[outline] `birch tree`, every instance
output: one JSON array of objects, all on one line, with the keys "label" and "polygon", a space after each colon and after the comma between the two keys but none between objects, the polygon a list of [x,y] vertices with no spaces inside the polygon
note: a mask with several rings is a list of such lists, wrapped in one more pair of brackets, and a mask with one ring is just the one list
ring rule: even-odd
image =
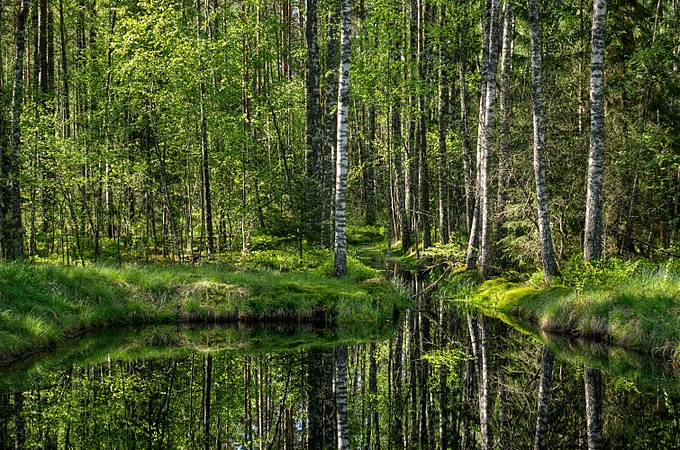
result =
[{"label": "birch tree", "polygon": [[531,45],[531,67],[533,114],[533,160],[537,200],[539,236],[541,247],[542,261],[545,281],[548,282],[557,272],[557,267],[555,259],[549,219],[548,196],[545,175],[544,158],[545,136],[543,117],[541,60],[541,46],[538,19],[538,0],[529,0],[529,18]]},{"label": "birch tree", "polygon": [[346,237],[346,193],[348,162],[347,149],[347,135],[348,123],[350,60],[351,41],[350,0],[341,0],[342,19],[341,32],[341,58],[339,76],[337,123],[336,164],[335,229],[334,274],[339,277],[345,276],[347,272]]},{"label": "birch tree", "polygon": [[605,123],[604,110],[604,81],[603,77],[604,65],[604,41],[606,6],[606,0],[593,0],[593,6],[591,48],[590,101],[590,144],[588,164],[588,172],[584,245],[584,260],[588,261],[601,258],[602,250],[602,182],[604,147],[604,127]]}]

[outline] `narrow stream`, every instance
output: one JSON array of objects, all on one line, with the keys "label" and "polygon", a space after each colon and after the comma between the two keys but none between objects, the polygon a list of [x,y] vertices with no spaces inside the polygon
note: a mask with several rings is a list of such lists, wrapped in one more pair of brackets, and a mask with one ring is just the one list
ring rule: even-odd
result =
[{"label": "narrow stream", "polygon": [[[680,384],[673,372],[641,357],[598,345],[549,341],[548,347],[494,319],[460,311],[426,315],[412,310],[395,329],[371,338],[358,333],[322,329],[213,327],[201,328],[168,327],[118,331],[86,337],[68,347],[0,372],[0,448],[197,448],[274,449],[337,448],[336,386],[338,369],[346,369],[347,428],[351,449],[532,448],[536,439],[540,448],[587,448],[599,429],[602,448],[680,448]],[[336,357],[339,343],[348,352],[344,363]]]}]

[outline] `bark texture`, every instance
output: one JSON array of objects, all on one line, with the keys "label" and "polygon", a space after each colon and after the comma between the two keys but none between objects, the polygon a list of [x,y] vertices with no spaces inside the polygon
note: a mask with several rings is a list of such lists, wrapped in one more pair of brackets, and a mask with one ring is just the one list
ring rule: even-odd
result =
[{"label": "bark texture", "polygon": [[[541,370],[538,397],[537,406],[537,418],[535,432],[533,450],[541,450],[546,448],[545,442],[547,431],[547,422],[549,402],[549,392],[551,384],[553,361],[554,363],[554,352],[544,346],[541,361]],[[530,0],[533,2],[536,0]]]},{"label": "bark texture", "polygon": [[3,256],[8,260],[15,260],[23,257],[23,235],[21,211],[20,179],[21,161],[21,119],[23,108],[23,91],[24,84],[22,67],[23,69],[26,40],[26,23],[29,10],[29,0],[22,0],[16,22],[14,76],[12,92],[11,147],[10,153],[3,156],[3,174],[6,178],[7,188],[6,203],[3,207],[3,218],[2,223],[4,230]]},{"label": "bark texture", "polygon": [[602,182],[604,147],[604,129],[605,125],[604,108],[604,43],[606,4],[606,0],[593,0],[593,9],[591,39],[592,43],[591,56],[590,95],[590,127],[591,125],[586,204],[586,214],[584,234],[584,260],[588,261],[601,258],[602,252]]},{"label": "bark texture", "polygon": [[602,385],[602,375],[600,370],[585,367],[584,372],[585,395],[586,405],[587,436],[588,450],[597,450],[602,449],[602,396],[603,392]]},{"label": "bark texture", "polygon": [[317,40],[317,0],[306,0],[306,37],[307,45],[306,116],[306,138],[305,173],[306,190],[305,195],[304,220],[308,238],[311,243],[321,243],[321,224],[320,179],[321,155],[323,144],[321,121],[320,93],[319,89],[320,83],[319,50]]},{"label": "bark texture", "polygon": [[557,274],[557,267],[551,233],[547,190],[545,174],[544,152],[545,142],[545,134],[543,116],[542,89],[541,56],[541,46],[539,29],[538,6],[538,0],[529,0],[529,19],[531,43],[531,67],[533,114],[533,160],[537,200],[539,239],[540,239],[542,260],[545,281],[549,282],[552,277]]},{"label": "bark texture", "polygon": [[341,38],[341,59],[339,77],[337,124],[336,186],[335,207],[335,237],[334,260],[334,275],[340,277],[345,276],[347,272],[346,237],[346,193],[348,164],[347,147],[347,138],[349,95],[350,57],[351,43],[350,0],[341,0],[342,17]]}]

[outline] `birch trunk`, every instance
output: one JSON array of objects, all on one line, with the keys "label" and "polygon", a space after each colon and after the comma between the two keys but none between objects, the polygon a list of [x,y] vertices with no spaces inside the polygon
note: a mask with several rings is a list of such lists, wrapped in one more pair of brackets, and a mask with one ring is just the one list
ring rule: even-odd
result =
[{"label": "birch trunk", "polygon": [[347,130],[348,122],[350,59],[351,42],[350,37],[351,30],[350,13],[350,0],[341,0],[342,17],[341,40],[341,59],[339,79],[337,125],[336,185],[335,208],[335,236],[334,269],[335,276],[342,277],[346,275],[347,271],[346,238],[346,192],[348,163],[347,150]]},{"label": "birch trunk", "polygon": [[495,104],[496,78],[496,69],[498,58],[498,14],[499,4],[498,0],[491,0],[488,45],[488,63],[487,67],[484,100],[484,111],[482,124],[480,128],[481,136],[479,143],[478,187],[479,219],[479,249],[478,268],[481,276],[485,279],[491,275],[493,257],[492,253],[491,218],[491,198],[490,193],[491,183],[491,166]]},{"label": "birch trunk", "polygon": [[[537,418],[535,432],[533,450],[541,450],[545,448],[545,440],[547,432],[547,421],[549,401],[549,393],[552,375],[552,368],[554,360],[554,353],[545,346],[542,353],[540,379],[537,406]],[[535,0],[530,0],[533,4]]]},{"label": "birch trunk", "polygon": [[585,367],[584,372],[587,430],[588,450],[598,450],[602,448],[602,376],[600,370]]},{"label": "birch trunk", "polygon": [[512,4],[508,1],[504,1],[503,6],[504,23],[503,30],[501,62],[500,109],[499,123],[500,127],[499,146],[498,184],[497,201],[498,217],[495,226],[495,238],[498,242],[503,236],[503,228],[505,216],[505,205],[507,201],[508,171],[510,139],[511,106],[510,99],[510,82],[512,66],[511,61],[513,52],[514,32],[514,17]]},{"label": "birch trunk", "polygon": [[[347,348],[344,344],[337,347],[336,364],[336,383],[335,388],[336,394],[337,416],[337,428],[338,450],[349,450],[349,439],[347,401]],[[348,0],[342,0],[344,6],[349,7]]]},{"label": "birch trunk", "polygon": [[590,145],[588,165],[588,172],[584,245],[584,260],[588,261],[600,258],[602,253],[602,181],[604,146],[604,128],[605,124],[604,109],[604,88],[603,84],[604,58],[604,41],[606,6],[606,0],[593,0],[591,65],[590,84]]},{"label": "birch trunk", "polygon": [[543,118],[541,61],[541,46],[538,19],[538,0],[529,0],[529,19],[531,43],[531,68],[533,111],[533,160],[537,199],[539,235],[544,275],[544,279],[548,284],[552,277],[557,274],[557,270],[551,233],[549,217],[548,196],[545,177],[544,156],[545,136]]}]

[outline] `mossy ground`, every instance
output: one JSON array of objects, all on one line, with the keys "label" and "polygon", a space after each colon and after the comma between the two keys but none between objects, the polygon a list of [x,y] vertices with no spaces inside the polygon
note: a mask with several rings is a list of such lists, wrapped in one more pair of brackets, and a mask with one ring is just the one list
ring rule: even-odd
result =
[{"label": "mossy ground", "polygon": [[468,272],[459,272],[453,275],[444,289],[444,295],[468,302],[517,326],[526,329],[528,324],[534,325],[541,330],[600,340],[634,350],[680,359],[680,272],[675,261],[671,261],[661,266],[643,262],[612,261],[605,264],[572,264],[549,286],[544,286],[533,277],[526,283],[522,284],[499,278],[481,283],[475,275]]},{"label": "mossy ground", "polygon": [[195,266],[88,265],[81,267],[26,263],[0,264],[0,363],[52,345],[84,331],[136,323],[210,322],[231,321],[254,322],[325,322],[348,328],[392,320],[394,314],[407,305],[407,297],[399,287],[385,280],[380,271],[365,265],[355,257],[350,256],[348,263],[349,276],[342,279],[331,277],[332,259],[330,252],[320,250],[302,263],[286,251],[265,251],[249,255],[248,270],[238,270],[231,264],[210,264]]}]

